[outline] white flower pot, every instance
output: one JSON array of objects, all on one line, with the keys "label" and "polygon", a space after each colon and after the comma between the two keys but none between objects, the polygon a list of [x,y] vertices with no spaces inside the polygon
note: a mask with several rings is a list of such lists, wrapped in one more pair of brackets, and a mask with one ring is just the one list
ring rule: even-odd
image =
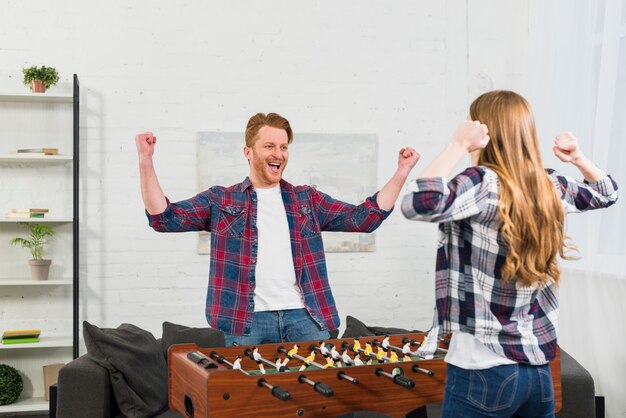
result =
[{"label": "white flower pot", "polygon": [[51,260],[38,260],[30,259],[29,263],[31,270],[31,275],[34,280],[48,280],[49,271],[51,263]]}]

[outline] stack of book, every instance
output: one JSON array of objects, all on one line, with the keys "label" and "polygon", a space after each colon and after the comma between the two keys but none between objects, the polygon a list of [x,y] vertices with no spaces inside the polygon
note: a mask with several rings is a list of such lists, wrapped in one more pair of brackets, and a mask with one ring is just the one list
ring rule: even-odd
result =
[{"label": "stack of book", "polygon": [[45,208],[32,208],[28,209],[13,209],[9,212],[5,214],[6,218],[44,218],[45,214],[46,214],[50,211]]},{"label": "stack of book", "polygon": [[31,343],[35,343],[39,342],[39,337],[42,330],[35,329],[30,330],[7,330],[3,332],[2,339],[2,344],[14,344]]},{"label": "stack of book", "polygon": [[59,152],[58,148],[26,148],[24,149],[19,149],[18,148],[17,153],[39,154],[50,155],[55,155],[59,154]]}]

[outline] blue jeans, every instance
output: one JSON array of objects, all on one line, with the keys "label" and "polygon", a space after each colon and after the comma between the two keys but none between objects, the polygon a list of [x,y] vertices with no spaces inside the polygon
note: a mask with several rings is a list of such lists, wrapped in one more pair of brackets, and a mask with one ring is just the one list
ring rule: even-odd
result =
[{"label": "blue jeans", "polygon": [[448,364],[447,369],[447,379],[441,418],[459,417],[468,418],[495,417],[555,417],[555,404],[552,377],[549,364],[542,366],[532,366],[524,364],[504,365],[481,370],[468,370]]},{"label": "blue jeans", "polygon": [[314,341],[327,339],[331,336],[327,330],[321,330],[320,326],[311,316],[305,308],[300,309],[296,309],[277,311],[269,311],[255,312],[250,335],[237,335],[225,333],[225,341],[227,347],[231,346],[234,341],[240,345],[254,345],[274,343],[302,341]]}]

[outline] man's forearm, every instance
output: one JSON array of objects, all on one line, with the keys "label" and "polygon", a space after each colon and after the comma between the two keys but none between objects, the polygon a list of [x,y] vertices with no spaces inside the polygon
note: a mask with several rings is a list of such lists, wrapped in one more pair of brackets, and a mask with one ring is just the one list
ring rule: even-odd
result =
[{"label": "man's forearm", "polygon": [[145,208],[149,214],[154,215],[164,212],[167,207],[167,202],[164,194],[160,186],[154,167],[152,159],[142,159],[139,164],[140,172],[140,176],[141,192]]},{"label": "man's forearm", "polygon": [[411,169],[399,168],[397,170],[391,178],[379,192],[376,200],[380,209],[387,211],[392,209],[406,180]]}]

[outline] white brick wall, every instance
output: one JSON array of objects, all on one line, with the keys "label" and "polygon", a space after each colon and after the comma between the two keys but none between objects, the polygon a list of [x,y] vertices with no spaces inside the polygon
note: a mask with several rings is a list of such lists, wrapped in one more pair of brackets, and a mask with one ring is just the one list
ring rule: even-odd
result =
[{"label": "white brick wall", "polygon": [[[81,318],[106,327],[129,321],[160,336],[164,319],[193,326],[204,326],[204,305],[209,259],[196,253],[196,234],[158,234],[147,227],[139,191],[134,134],[149,129],[158,135],[156,163],[163,189],[174,201],[196,194],[196,132],[202,130],[241,131],[252,113],[276,111],[290,119],[296,133],[307,132],[374,133],[380,138],[378,178],[381,187],[394,170],[396,151],[409,144],[423,155],[415,174],[432,158],[448,138],[457,121],[465,117],[470,100],[486,88],[522,89],[528,34],[528,1],[405,1],[384,2],[368,0],[295,2],[275,0],[256,2],[137,1],[133,2],[4,1],[0,10],[0,90],[20,89],[21,67],[33,64],[55,65],[63,79],[57,91],[68,90],[72,72],[79,74],[81,85]],[[328,266],[341,316],[351,314],[373,324],[428,329],[432,314],[435,226],[406,222],[397,210],[378,231],[376,253],[327,254]],[[3,325],[12,326],[32,314],[40,321],[56,322],[52,315],[37,315],[40,311],[3,297],[0,312]]]}]

